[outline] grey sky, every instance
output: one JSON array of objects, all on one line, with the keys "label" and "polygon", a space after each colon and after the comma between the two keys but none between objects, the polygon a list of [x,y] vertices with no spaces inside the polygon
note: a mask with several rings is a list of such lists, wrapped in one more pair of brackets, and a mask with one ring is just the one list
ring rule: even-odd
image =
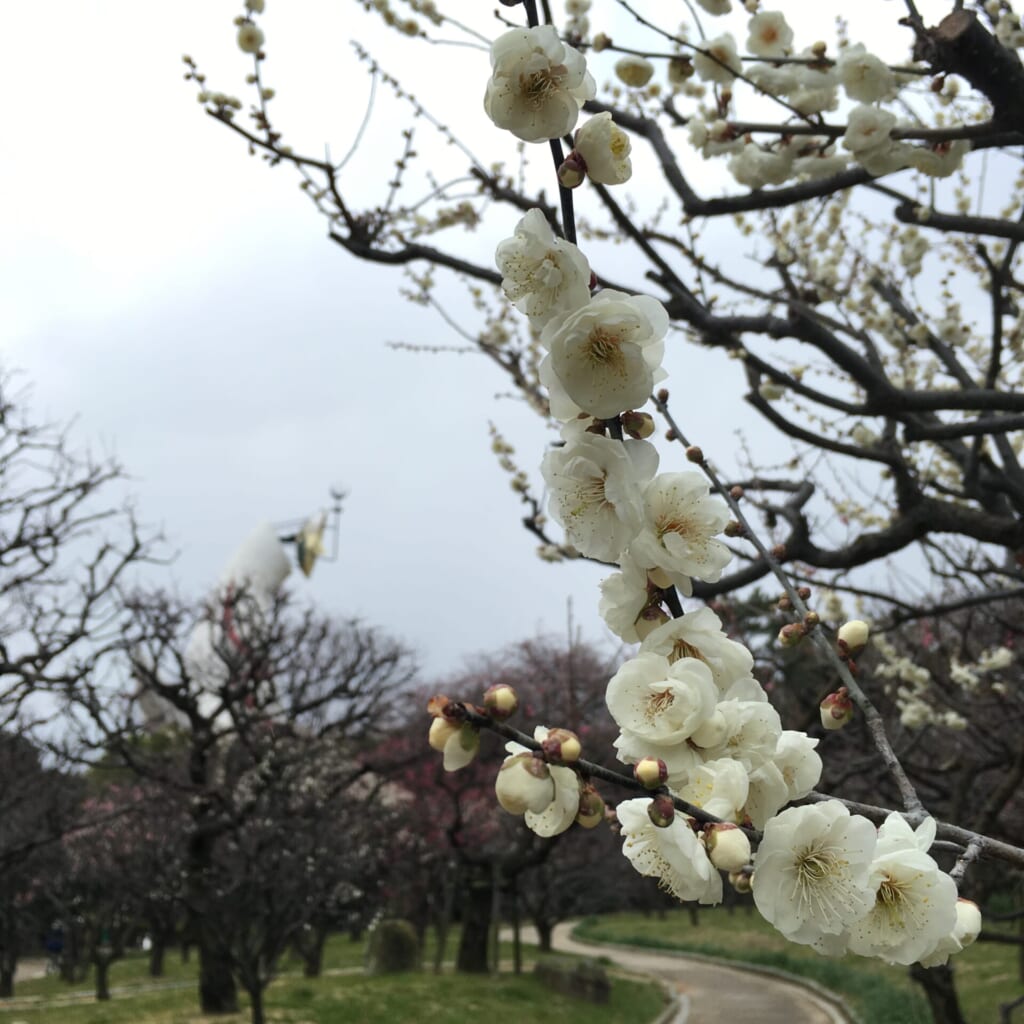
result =
[{"label": "grey sky", "polygon": [[[408,640],[432,674],[456,669],[462,656],[545,630],[564,630],[566,596],[573,595],[576,619],[595,640],[607,635],[596,611],[600,569],[584,565],[552,567],[534,558],[535,540],[519,526],[520,507],[490,452],[486,421],[493,419],[516,445],[520,465],[535,472],[547,438],[535,416],[511,401],[494,402],[505,381],[479,357],[415,356],[387,348],[387,340],[451,344],[441,321],[398,299],[399,274],[357,263],[324,239],[324,224],[301,193],[289,168],[269,169],[246,155],[244,145],[204,115],[182,75],[181,53],[188,52],[210,73],[209,87],[242,94],[248,62],[235,46],[232,21],[242,3],[190,0],[158,7],[129,0],[20,4],[5,13],[4,96],[19,98],[5,113],[6,157],[0,164],[0,291],[3,365],[24,370],[36,416],[62,421],[77,416],[76,441],[117,456],[130,472],[142,519],[164,529],[179,558],[150,579],[201,596],[237,543],[257,522],[302,516],[326,504],[329,485],[348,488],[339,563],[319,566],[310,582],[292,576],[294,590],[341,614],[361,616]],[[470,144],[489,158],[499,144],[478,104],[488,66],[483,51],[421,48],[423,64],[415,69],[393,33],[383,33],[349,0],[267,1],[268,81],[279,90],[273,106],[294,142],[314,151],[326,140],[342,153],[363,114],[368,81],[346,42],[353,33],[424,86],[426,103],[460,90]],[[719,440],[719,460],[727,463],[733,429],[744,423],[737,369],[688,349],[681,367],[689,380],[706,373],[687,411]],[[383,119],[367,136],[356,178],[375,196],[391,172],[402,116],[382,98]]]}]

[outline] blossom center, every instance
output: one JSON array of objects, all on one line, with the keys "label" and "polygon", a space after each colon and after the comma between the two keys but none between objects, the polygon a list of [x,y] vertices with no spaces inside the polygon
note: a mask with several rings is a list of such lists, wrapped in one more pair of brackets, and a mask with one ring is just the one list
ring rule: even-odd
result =
[{"label": "blossom center", "polygon": [[816,843],[806,847],[797,853],[794,863],[794,873],[795,877],[792,897],[804,919],[814,918],[824,923],[827,928],[831,928],[833,922],[840,922],[854,901],[852,888],[846,876],[847,862],[839,857],[833,849]]},{"label": "blossom center", "polygon": [[645,717],[649,723],[653,723],[654,719],[671,707],[674,702],[674,695],[670,689],[666,689],[663,691],[653,693],[648,697],[645,709]]},{"label": "blossom center", "polygon": [[606,365],[621,373],[624,369],[624,361],[621,345],[622,340],[619,335],[604,328],[598,327],[590,332],[585,345],[584,352],[592,365]]},{"label": "blossom center", "polygon": [[539,108],[547,103],[552,94],[560,89],[559,77],[566,73],[567,69],[563,66],[559,65],[536,71],[530,74],[520,76],[520,89],[528,104],[535,109]]},{"label": "blossom center", "polygon": [[879,887],[876,897],[876,909],[885,915],[890,925],[894,927],[901,927],[906,913],[909,909],[910,902],[905,891],[907,887],[906,883],[894,878],[886,873]]},{"label": "blossom center", "polygon": [[674,663],[683,658],[695,658],[704,662],[705,660],[700,650],[681,638],[676,640],[671,651],[668,656],[669,663]]}]

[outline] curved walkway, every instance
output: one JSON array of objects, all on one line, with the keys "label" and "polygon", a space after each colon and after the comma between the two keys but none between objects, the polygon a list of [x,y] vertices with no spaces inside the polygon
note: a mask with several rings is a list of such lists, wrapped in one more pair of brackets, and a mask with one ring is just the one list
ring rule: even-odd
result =
[{"label": "curved walkway", "polygon": [[806,985],[758,967],[747,967],[691,955],[577,941],[571,935],[575,921],[556,925],[551,940],[556,951],[593,956],[606,956],[618,966],[633,972],[653,975],[681,996],[679,1008],[664,1024],[734,1024],[741,1021],[755,1021],[759,1024],[850,1024],[851,1019],[843,1010],[841,1005]]}]

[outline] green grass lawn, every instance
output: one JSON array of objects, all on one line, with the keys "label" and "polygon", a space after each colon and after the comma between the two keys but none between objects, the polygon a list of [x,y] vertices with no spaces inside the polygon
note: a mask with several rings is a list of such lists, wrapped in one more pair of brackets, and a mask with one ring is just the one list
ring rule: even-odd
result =
[{"label": "green grass lawn", "polygon": [[[318,979],[302,978],[300,961],[283,962],[281,975],[266,991],[267,1020],[275,1024],[461,1024],[470,1019],[528,1020],[540,1024],[640,1024],[654,1019],[663,1006],[661,991],[647,983],[614,979],[610,1004],[599,1006],[564,997],[537,983],[530,974],[496,978],[423,973],[373,976],[330,973],[347,967],[362,967],[365,945],[337,936],[326,945],[324,960],[325,976]],[[19,983],[14,1004],[0,1000],[0,1024],[210,1024],[197,1010],[195,956],[185,965],[176,952],[167,956],[162,989],[146,991],[150,983],[145,956],[137,955],[115,964],[111,970],[112,1001],[100,1005],[91,998],[90,980],[70,987],[53,977]],[[248,1024],[248,1011],[238,1015],[215,1018],[221,1024]],[[449,958],[454,955],[458,937],[457,931],[448,942]],[[530,947],[523,947],[528,971],[532,960]],[[511,958],[511,946],[502,944],[502,958]]]},{"label": "green grass lawn", "polygon": [[[579,938],[685,950],[779,968],[811,979],[840,994],[866,1024],[928,1024],[931,1018],[918,986],[910,980],[906,969],[855,956],[833,959],[822,957],[810,949],[789,943],[758,915],[739,908],[732,916],[724,908],[700,909],[698,926],[693,925],[686,910],[670,910],[664,917],[624,914],[586,920],[575,932]],[[964,1017],[972,1024],[991,1024],[999,1019],[998,1005],[1022,994],[1024,986],[1018,979],[1016,948],[1010,946],[977,943],[953,959]]]}]

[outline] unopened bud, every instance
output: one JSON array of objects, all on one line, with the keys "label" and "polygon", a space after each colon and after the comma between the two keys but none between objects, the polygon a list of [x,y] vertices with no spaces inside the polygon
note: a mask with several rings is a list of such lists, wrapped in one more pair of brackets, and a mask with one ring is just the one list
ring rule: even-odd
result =
[{"label": "unopened bud", "polygon": [[656,395],[657,401],[663,405],[667,403],[669,399],[669,390],[666,388],[660,388]]},{"label": "unopened bud", "polygon": [[548,766],[540,759],[529,753],[521,753],[507,758],[502,765],[495,782],[495,791],[499,804],[510,813],[519,815],[529,811],[541,814],[554,800],[555,788]]},{"label": "unopened bud", "polygon": [[818,626],[820,622],[820,618],[817,612],[813,611],[808,611],[804,616],[803,623],[808,631],[812,630]]},{"label": "unopened bud", "polygon": [[634,767],[635,778],[648,789],[656,789],[664,784],[668,778],[668,772],[667,765],[662,759],[648,756],[641,759]]},{"label": "unopened bud", "polygon": [[734,485],[730,490],[730,496],[735,501],[741,501],[745,495],[745,492],[743,487],[739,485]]},{"label": "unopened bud", "polygon": [[854,705],[846,687],[840,687],[837,691],[826,696],[819,705],[822,725],[828,730],[838,730],[847,724],[854,717]]},{"label": "unopened bud", "polygon": [[504,720],[511,716],[518,708],[518,697],[513,687],[505,683],[499,683],[493,685],[486,690],[484,696],[484,705],[491,717],[497,720]]},{"label": "unopened bud", "polygon": [[827,51],[827,43],[823,41],[817,41],[811,45],[811,51],[816,58],[822,59]]},{"label": "unopened bud", "polygon": [[783,626],[779,631],[778,638],[780,645],[784,647],[789,648],[797,646],[805,636],[806,630],[803,623],[790,623]]},{"label": "unopened bud", "polygon": [[861,620],[851,620],[840,627],[837,636],[838,643],[843,654],[853,656],[860,652],[868,641],[870,632],[868,624]]},{"label": "unopened bud", "polygon": [[695,445],[691,445],[686,450],[686,456],[689,461],[698,464],[703,464],[704,460],[704,454],[701,448]]},{"label": "unopened bud", "polygon": [[954,935],[963,947],[970,945],[977,939],[982,927],[982,916],[976,903],[968,899],[959,898],[956,907],[956,922],[954,928]]},{"label": "unopened bud", "polygon": [[792,603],[788,595],[783,595],[779,597],[776,605],[777,609],[783,611],[788,611],[792,609]]},{"label": "unopened bud", "polygon": [[741,870],[740,871],[730,872],[728,876],[728,880],[736,892],[743,894],[751,892],[752,888],[752,872]]},{"label": "unopened bud", "polygon": [[650,820],[657,827],[663,828],[671,825],[675,817],[675,809],[672,797],[666,794],[660,794],[652,799],[647,809]]},{"label": "unopened bud", "polygon": [[586,784],[581,788],[578,814],[575,820],[578,824],[587,829],[594,828],[604,820],[605,814],[605,804],[600,795],[592,784]]},{"label": "unopened bud", "polygon": [[549,731],[545,739],[541,741],[541,747],[546,758],[550,760],[570,764],[579,760],[582,750],[578,736],[572,731],[562,728],[557,728]]},{"label": "unopened bud", "polygon": [[736,538],[743,536],[744,532],[745,532],[743,527],[738,521],[732,520],[725,525],[724,532],[727,537]]},{"label": "unopened bud", "polygon": [[656,629],[671,620],[659,605],[650,605],[643,610],[635,623],[635,629],[641,642]]},{"label": "unopened bud", "polygon": [[654,433],[655,424],[652,416],[648,413],[630,410],[623,413],[620,418],[622,428],[630,437],[638,439],[646,439]]},{"label": "unopened bud", "polygon": [[801,600],[806,601],[810,598],[812,593],[811,588],[806,586],[803,586],[798,589],[797,593]]},{"label": "unopened bud", "polygon": [[770,552],[771,556],[777,561],[781,561],[785,559],[787,554],[785,545],[780,544],[773,547]]},{"label": "unopened bud", "polygon": [[459,770],[473,761],[479,749],[479,733],[470,723],[463,723],[459,728],[457,733],[450,737],[444,745],[443,756],[443,766],[445,771],[452,772]]},{"label": "unopened bud", "polygon": [[751,859],[751,849],[749,840],[745,833],[734,824],[726,822],[707,825],[704,831],[705,845],[712,863],[717,869],[736,873],[749,864]]},{"label": "unopened bud", "polygon": [[599,33],[593,37],[591,45],[593,50],[596,52],[600,52],[608,48],[612,43],[612,39],[604,33]]},{"label": "unopened bud", "polygon": [[437,717],[432,720],[428,735],[428,742],[431,748],[439,752],[443,752],[449,739],[461,729],[461,725],[450,721],[443,717]]},{"label": "unopened bud", "polygon": [[670,428],[665,431],[665,439],[670,442],[673,442],[677,440],[677,435],[674,429]]},{"label": "unopened bud", "polygon": [[586,163],[574,149],[558,168],[557,177],[560,185],[567,189],[573,189],[582,184],[586,177]]}]

